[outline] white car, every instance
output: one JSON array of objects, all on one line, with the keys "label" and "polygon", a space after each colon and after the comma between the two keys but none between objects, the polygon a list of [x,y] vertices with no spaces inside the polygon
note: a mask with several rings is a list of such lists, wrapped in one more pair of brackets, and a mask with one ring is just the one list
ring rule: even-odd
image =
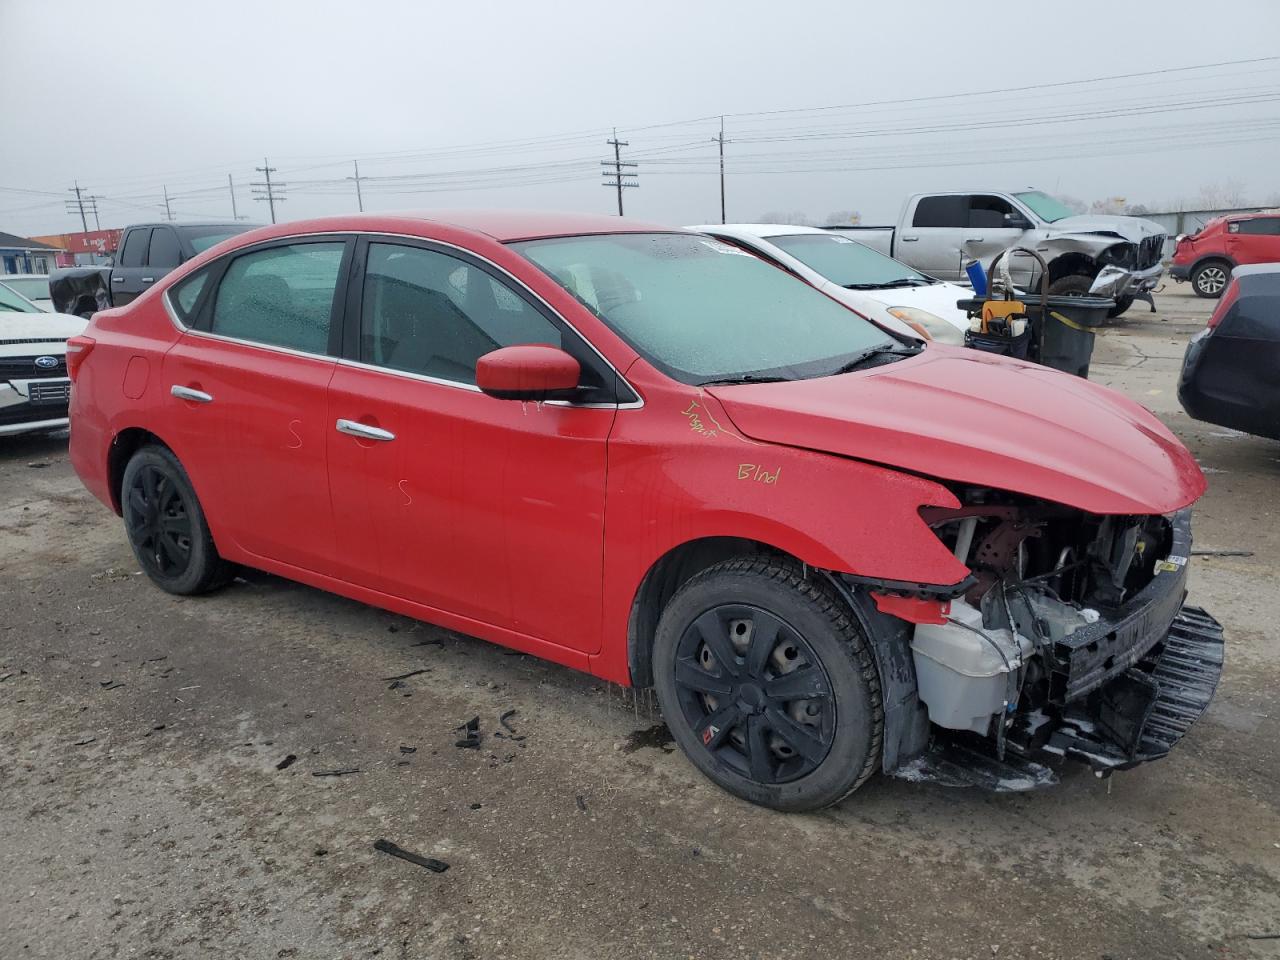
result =
[{"label": "white car", "polygon": [[0,275],[0,283],[7,287],[46,312],[53,312],[54,308],[51,299],[48,274],[13,274]]},{"label": "white car", "polygon": [[923,331],[936,341],[961,345],[969,325],[965,312],[956,306],[957,300],[973,298],[973,290],[930,277],[911,267],[836,232],[812,227],[771,224],[696,225],[687,228],[735,244],[797,275],[871,319],[901,331],[904,324],[909,336]]},{"label": "white car", "polygon": [[65,355],[67,339],[83,332],[88,322],[78,317],[43,311],[33,303],[5,286],[0,285],[0,436],[27,432],[57,429],[67,426],[70,388]]}]

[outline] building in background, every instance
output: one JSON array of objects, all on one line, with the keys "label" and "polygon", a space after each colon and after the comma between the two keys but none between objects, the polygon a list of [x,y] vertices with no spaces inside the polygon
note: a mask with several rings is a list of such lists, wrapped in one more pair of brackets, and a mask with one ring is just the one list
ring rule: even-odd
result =
[{"label": "building in background", "polygon": [[31,238],[58,249],[57,265],[62,266],[99,264],[114,256],[117,250],[122,230],[116,229],[92,231],[42,236]]},{"label": "building in background", "polygon": [[60,251],[53,245],[7,233],[0,232],[0,274],[48,274],[57,264],[57,255]]}]

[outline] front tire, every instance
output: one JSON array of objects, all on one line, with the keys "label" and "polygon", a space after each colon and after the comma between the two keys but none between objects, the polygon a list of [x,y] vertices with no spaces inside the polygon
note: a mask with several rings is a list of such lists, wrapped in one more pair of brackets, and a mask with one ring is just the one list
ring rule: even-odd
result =
[{"label": "front tire", "polygon": [[218,554],[201,507],[186,471],[173,453],[165,447],[151,445],[139,449],[129,461],[123,475],[120,500],[126,531],[136,559],[153,582],[168,592],[180,595],[202,594],[226,584],[234,576],[234,567]]},{"label": "front tire", "polygon": [[677,592],[663,612],[657,628],[653,658],[656,693],[671,734],[697,768],[716,784],[744,800],[783,811],[815,810],[840,801],[872,775],[881,760],[883,716],[879,679],[867,640],[844,601],[823,578],[806,578],[799,564],[778,558],[750,557],[721,562],[696,575]]},{"label": "front tire", "polygon": [[1213,260],[1200,264],[1193,270],[1190,278],[1193,291],[1202,298],[1215,299],[1220,298],[1230,279],[1231,266],[1223,261]]}]

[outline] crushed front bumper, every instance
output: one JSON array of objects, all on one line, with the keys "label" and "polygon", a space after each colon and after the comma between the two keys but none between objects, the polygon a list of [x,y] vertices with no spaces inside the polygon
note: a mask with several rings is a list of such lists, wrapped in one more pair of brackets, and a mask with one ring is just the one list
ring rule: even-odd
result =
[{"label": "crushed front bumper", "polygon": [[1057,777],[1047,763],[1058,759],[1081,760],[1102,776],[1165,756],[1206,711],[1224,668],[1223,628],[1203,609],[1185,605],[1188,560],[1191,548],[1190,509],[1185,509],[1172,516],[1170,555],[1157,563],[1154,578],[1115,615],[1078,630],[1055,644],[1046,664],[1049,700],[1038,708],[1019,710],[1007,725],[1003,744],[971,734],[937,730],[926,753],[889,772],[910,779],[939,781],[953,786],[974,785],[1001,791],[1032,789],[1056,783]]},{"label": "crushed front bumper", "polygon": [[0,381],[0,436],[64,427],[68,424],[68,409],[70,390],[70,380],[62,378],[27,379]]}]

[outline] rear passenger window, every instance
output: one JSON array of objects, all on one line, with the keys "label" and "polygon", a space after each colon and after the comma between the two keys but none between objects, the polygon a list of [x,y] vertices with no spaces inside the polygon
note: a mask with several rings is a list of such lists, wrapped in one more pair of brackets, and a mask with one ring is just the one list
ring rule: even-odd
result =
[{"label": "rear passenger window", "polygon": [[1251,235],[1280,235],[1280,217],[1264,218],[1234,222],[1230,224],[1230,232]]},{"label": "rear passenger window", "polygon": [[344,250],[343,242],[319,242],[274,247],[242,255],[233,260],[223,276],[216,293],[211,324],[212,333],[319,354],[327,353],[335,292]]},{"label": "rear passenger window", "polygon": [[149,228],[132,229],[126,233],[120,254],[118,266],[136,268],[143,266],[151,232]]},{"label": "rear passenger window", "polygon": [[181,320],[189,323],[196,304],[209,276],[209,269],[204,269],[180,282],[175,287],[171,299],[173,305]]},{"label": "rear passenger window", "polygon": [[937,227],[960,228],[967,226],[969,197],[962,195],[922,197],[918,202],[913,219],[913,227]]},{"label": "rear passenger window", "polygon": [[162,227],[153,228],[147,260],[147,266],[162,269],[170,269],[175,268],[181,263],[181,250],[176,232],[170,228]]},{"label": "rear passenger window", "polygon": [[476,361],[483,355],[504,346],[531,344],[563,345],[561,331],[517,293],[480,268],[451,256],[420,248],[389,244],[371,243],[362,296],[360,360],[369,364],[474,385]]}]

